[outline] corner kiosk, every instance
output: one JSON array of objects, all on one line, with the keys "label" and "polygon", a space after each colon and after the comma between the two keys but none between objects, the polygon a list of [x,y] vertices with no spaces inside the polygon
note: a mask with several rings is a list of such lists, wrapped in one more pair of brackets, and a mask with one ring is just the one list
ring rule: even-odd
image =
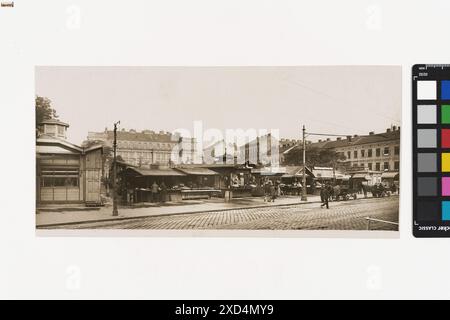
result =
[{"label": "corner kiosk", "polygon": [[89,206],[97,206],[102,204],[100,195],[102,175],[102,160],[103,149],[101,145],[93,146],[89,148],[83,148],[66,141],[66,131],[69,125],[56,119],[49,119],[40,123],[39,132],[36,142],[36,197],[37,205],[45,205],[71,203],[77,203]]}]

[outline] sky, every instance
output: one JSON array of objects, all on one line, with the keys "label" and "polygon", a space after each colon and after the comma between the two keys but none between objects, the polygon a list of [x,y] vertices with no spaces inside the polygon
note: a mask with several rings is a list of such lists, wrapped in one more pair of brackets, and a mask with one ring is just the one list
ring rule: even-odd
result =
[{"label": "sky", "polygon": [[[401,67],[391,66],[311,66],[289,67],[71,67],[36,67],[35,77],[36,95],[49,98],[61,121],[69,123],[68,141],[78,144],[85,140],[89,131],[102,131],[106,128],[111,130],[114,122],[120,120],[120,128],[140,130],[172,131],[181,127],[193,133],[194,121],[202,121],[204,130],[209,129],[252,129],[261,130],[278,129],[281,138],[300,138],[302,124],[308,132],[345,135],[365,135],[370,131],[383,132],[392,125],[401,125],[401,87]],[[315,141],[324,137],[309,136],[309,140]]]}]

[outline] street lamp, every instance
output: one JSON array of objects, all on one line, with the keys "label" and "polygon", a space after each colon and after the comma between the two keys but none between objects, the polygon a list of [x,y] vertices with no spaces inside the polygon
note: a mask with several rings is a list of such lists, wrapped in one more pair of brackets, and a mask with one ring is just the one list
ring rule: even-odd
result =
[{"label": "street lamp", "polygon": [[117,137],[117,127],[120,123],[120,121],[119,121],[115,123],[114,124],[114,130],[113,151],[113,210],[112,215],[114,216],[118,216],[117,201],[117,168],[116,161]]},{"label": "street lamp", "polygon": [[303,145],[303,170],[302,185],[303,183],[302,192],[301,201],[307,201],[307,193],[306,186],[307,188],[306,181],[306,137],[306,132],[304,124],[302,129]]}]

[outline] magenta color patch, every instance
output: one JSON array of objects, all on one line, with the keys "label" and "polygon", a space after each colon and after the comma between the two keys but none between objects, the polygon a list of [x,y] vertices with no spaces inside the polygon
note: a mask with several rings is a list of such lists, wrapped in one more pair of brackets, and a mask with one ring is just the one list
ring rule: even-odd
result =
[{"label": "magenta color patch", "polygon": [[442,177],[442,195],[445,196],[450,196],[450,177]]}]

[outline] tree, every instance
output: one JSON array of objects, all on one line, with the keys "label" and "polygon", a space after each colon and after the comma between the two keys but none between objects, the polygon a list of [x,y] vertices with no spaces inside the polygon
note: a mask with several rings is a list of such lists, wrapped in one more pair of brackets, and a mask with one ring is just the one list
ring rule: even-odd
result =
[{"label": "tree", "polygon": [[36,96],[35,100],[35,104],[36,128],[37,130],[40,123],[45,120],[57,118],[56,110],[52,108],[51,104],[51,100],[49,98],[38,96]]},{"label": "tree", "polygon": [[[327,149],[314,147],[306,148],[306,165],[311,167],[318,166],[331,167],[335,167],[339,160],[346,160],[345,156],[341,154],[336,152],[332,149]],[[286,154],[285,159],[286,164],[291,165],[303,165],[303,148],[293,148],[290,152]]]}]

